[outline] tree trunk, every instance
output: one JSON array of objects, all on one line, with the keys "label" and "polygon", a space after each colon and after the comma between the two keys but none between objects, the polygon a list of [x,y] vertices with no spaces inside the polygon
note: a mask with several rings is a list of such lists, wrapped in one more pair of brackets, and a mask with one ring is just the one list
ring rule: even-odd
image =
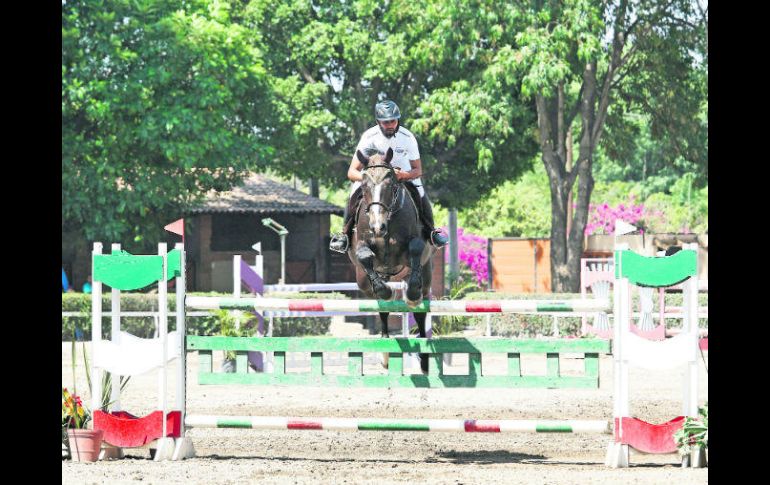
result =
[{"label": "tree trunk", "polygon": [[[554,100],[547,100],[541,95],[537,97],[538,119],[543,160],[549,179],[551,195],[551,292],[579,293],[580,289],[580,265],[584,244],[584,232],[587,220],[591,192],[593,187],[592,168],[593,149],[600,133],[597,131],[595,111],[596,83],[594,63],[588,63],[585,70],[582,94],[580,99],[581,123],[581,135],[577,163],[568,169],[566,165],[566,140],[571,120],[562,120],[564,110],[559,102],[555,121],[549,113],[548,106]],[[568,213],[571,209],[570,191],[576,180],[578,184],[576,206],[573,219],[568,230]],[[557,131],[552,130],[554,126],[560,127]]]},{"label": "tree trunk", "polygon": [[[566,172],[571,172],[573,165],[573,148],[572,129],[571,127],[567,129],[566,142]],[[573,217],[573,196],[572,187],[570,187],[568,192],[567,219],[566,228],[568,241],[569,240]]]},{"label": "tree trunk", "polygon": [[[571,279],[568,262],[567,228],[568,190],[562,178],[549,177],[551,197],[551,235],[550,244],[551,282],[551,292],[573,292],[570,283]],[[556,153],[543,154],[543,159],[551,159],[550,164],[559,163],[556,159]]]},{"label": "tree trunk", "polygon": [[[593,153],[601,137],[611,97],[610,92],[617,73],[626,60],[621,56],[626,40],[627,2],[622,0],[615,11],[614,32],[611,56],[602,83],[597,82],[597,60],[588,61],[583,68],[580,93],[573,111],[566,108],[563,81],[558,84],[555,96],[547,98],[541,93],[535,95],[542,157],[549,178],[552,208],[551,245],[551,291],[576,293],[580,291],[580,263],[584,246],[584,234],[587,223],[589,203],[594,183],[592,172]],[[572,126],[572,119],[579,111],[581,131],[578,157],[573,168],[568,167],[565,147],[572,142],[565,139]],[[568,212],[571,208],[570,191],[576,181],[578,182],[574,216],[568,227]]]},{"label": "tree trunk", "polygon": [[308,181],[309,190],[312,197],[314,197],[318,198],[319,196],[319,188],[318,179],[314,178],[310,178]]},{"label": "tree trunk", "polygon": [[[570,208],[569,195],[571,188],[575,181],[575,170],[580,170],[583,165],[579,159],[576,167],[569,171],[566,170],[566,131],[564,121],[557,120],[565,115],[561,105],[555,118],[549,113],[548,104],[553,100],[548,100],[541,95],[537,95],[536,99],[542,158],[549,180],[551,199],[551,236],[550,240],[551,292],[579,292],[579,267],[583,243],[582,232],[586,224],[581,222],[581,205],[580,191],[578,195],[578,207],[570,229],[570,244],[568,246],[567,215]],[[556,133],[553,127],[558,127]]]},{"label": "tree trunk", "polygon": [[581,143],[579,153],[580,161],[577,167],[577,196],[576,207],[567,243],[567,264],[569,277],[566,283],[569,292],[575,293],[580,292],[580,264],[584,248],[584,234],[587,223],[589,203],[594,183],[592,175],[592,163],[593,147],[589,144],[585,146]]},{"label": "tree trunk", "polygon": [[577,191],[577,201],[569,232],[567,228],[568,218],[568,213],[571,209],[569,177],[561,180],[550,179],[551,195],[551,215],[552,219],[551,230],[551,246],[550,250],[551,264],[551,291],[559,293],[580,293],[580,261],[582,257],[584,246],[584,233],[587,220],[590,197],[594,183],[591,173],[591,165],[589,161],[578,164]]}]

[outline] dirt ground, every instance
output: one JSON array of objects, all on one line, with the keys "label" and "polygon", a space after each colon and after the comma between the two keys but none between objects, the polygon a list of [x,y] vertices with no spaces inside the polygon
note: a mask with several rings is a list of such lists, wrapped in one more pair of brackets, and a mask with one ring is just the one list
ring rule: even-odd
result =
[{"label": "dirt ground", "polygon": [[[595,434],[360,432],[217,429],[189,429],[197,457],[179,462],[150,462],[148,449],[126,450],[126,459],[93,463],[76,463],[62,459],[62,484],[116,484],[142,482],[154,484],[319,483],[352,484],[420,482],[462,484],[511,483],[561,484],[631,483],[636,484],[699,484],[708,482],[708,469],[681,469],[678,455],[647,455],[631,453],[631,468],[613,469],[604,467],[604,456],[611,435]],[[601,357],[600,389],[364,389],[199,385],[195,376],[198,366],[197,354],[188,355],[188,414],[342,417],[519,419],[612,419],[612,356]],[[631,370],[631,409],[634,416],[658,424],[682,413],[683,370],[675,371]],[[157,407],[158,373],[132,378],[123,394],[122,409],[142,416]],[[72,386],[71,343],[62,343],[62,385]],[[699,405],[708,400],[707,350],[700,363]],[[544,357],[523,358],[522,374],[545,374]],[[85,371],[78,348],[77,384],[84,397],[90,396],[85,384]],[[583,361],[576,358],[561,363],[565,370],[580,369]],[[169,372],[170,403],[174,394],[174,374]],[[379,372],[371,356],[365,372]],[[458,356],[452,364],[462,372],[463,358]],[[217,369],[222,356],[215,352],[214,364]]]}]

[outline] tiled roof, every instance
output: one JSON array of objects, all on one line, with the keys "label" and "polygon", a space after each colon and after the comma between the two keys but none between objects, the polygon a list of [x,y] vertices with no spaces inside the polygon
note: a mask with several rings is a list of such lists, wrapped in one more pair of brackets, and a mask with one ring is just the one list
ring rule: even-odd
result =
[{"label": "tiled roof", "polygon": [[230,191],[217,193],[208,196],[202,204],[194,207],[188,212],[192,214],[217,213],[263,213],[274,212],[297,213],[316,213],[342,215],[344,209],[320,199],[311,196],[261,175],[254,174],[244,179],[243,184]]}]

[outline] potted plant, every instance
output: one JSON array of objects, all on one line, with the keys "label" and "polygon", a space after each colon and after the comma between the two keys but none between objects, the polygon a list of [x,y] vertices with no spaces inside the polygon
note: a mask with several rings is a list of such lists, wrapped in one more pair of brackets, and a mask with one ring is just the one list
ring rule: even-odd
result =
[{"label": "potted plant", "polygon": [[91,413],[82,403],[81,399],[77,394],[69,392],[67,388],[62,387],[62,430],[63,440],[66,429],[68,451],[73,461],[86,462],[95,462],[99,457],[103,435],[103,431],[99,430],[87,429],[86,427],[91,418]]},{"label": "potted plant", "polygon": [[[254,315],[238,311],[233,311],[222,309],[211,311],[213,318],[217,321],[220,330],[219,335],[226,337],[237,337],[248,336],[249,331],[247,326],[250,321],[255,320]],[[234,373],[236,370],[236,352],[231,350],[225,350],[225,358],[222,365],[222,371],[226,373]]]},{"label": "potted plant", "polygon": [[684,421],[682,428],[673,435],[676,442],[679,454],[684,456],[692,452],[694,447],[698,447],[704,450],[706,458],[706,462],[708,462],[708,402],[706,402],[703,407],[699,407],[698,411],[700,419],[693,417],[687,416]]},{"label": "potted plant", "polygon": [[[95,461],[99,458],[103,437],[103,430],[86,429],[86,425],[92,420],[91,412],[83,405],[80,397],[75,392],[71,393],[63,386],[62,395],[62,442],[70,458],[74,461]],[[107,412],[109,407],[112,403],[110,399],[112,386],[112,375],[108,372],[102,372],[102,386],[103,392],[102,397],[101,410]],[[87,355],[85,342],[83,342],[83,359],[85,367],[88,389],[92,388],[89,359]],[[77,356],[76,339],[72,340],[72,359],[73,383],[77,381],[75,373]],[[122,391],[130,380],[130,376],[121,376],[119,384]]]}]

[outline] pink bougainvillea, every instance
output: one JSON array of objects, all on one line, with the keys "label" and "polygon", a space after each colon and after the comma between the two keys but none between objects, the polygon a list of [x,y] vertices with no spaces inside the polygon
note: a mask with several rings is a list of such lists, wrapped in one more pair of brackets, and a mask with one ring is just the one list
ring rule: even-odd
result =
[{"label": "pink bougainvillea", "polygon": [[589,204],[589,209],[588,220],[585,229],[585,235],[601,234],[605,234],[609,235],[614,234],[616,220],[621,220],[640,228],[640,233],[643,233],[648,221],[652,218],[659,218],[664,215],[658,211],[651,211],[645,208],[643,204],[634,204],[635,197],[632,195],[628,204],[621,203],[614,207],[605,202],[597,205],[593,204]]},{"label": "pink bougainvillea", "polygon": [[[481,285],[486,284],[488,278],[487,238],[475,235],[471,233],[466,233],[463,228],[458,227],[457,231],[458,249],[458,256],[459,260],[472,270],[475,276],[477,284]],[[449,258],[449,246],[445,246],[445,256],[448,261]],[[444,233],[449,233],[448,227],[443,227]]]}]

